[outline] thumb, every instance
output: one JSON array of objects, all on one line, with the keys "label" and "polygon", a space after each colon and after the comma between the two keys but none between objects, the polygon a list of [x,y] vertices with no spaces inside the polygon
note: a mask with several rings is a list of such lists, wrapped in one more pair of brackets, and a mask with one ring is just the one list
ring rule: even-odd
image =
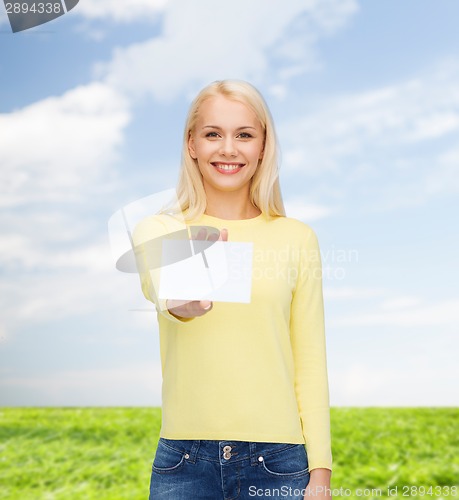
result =
[{"label": "thumb", "polygon": [[212,302],[207,300],[201,300],[200,303],[201,307],[205,310],[209,310],[212,306]]}]

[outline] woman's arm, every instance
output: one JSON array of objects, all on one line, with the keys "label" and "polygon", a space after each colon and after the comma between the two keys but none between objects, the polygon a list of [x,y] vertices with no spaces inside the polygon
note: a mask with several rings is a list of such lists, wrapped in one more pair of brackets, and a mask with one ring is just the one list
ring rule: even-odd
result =
[{"label": "woman's arm", "polygon": [[332,469],[329,396],[325,334],[324,311],[322,284],[322,270],[319,245],[315,232],[307,225],[303,225],[303,230],[300,257],[297,269],[298,274],[292,300],[290,322],[292,350],[295,368],[295,388],[312,478],[324,478],[324,472],[315,474],[314,469]]},{"label": "woman's arm", "polygon": [[158,314],[165,316],[168,320],[179,323],[190,321],[193,318],[182,318],[177,315],[171,314],[167,306],[167,300],[158,298],[161,256],[162,246],[152,245],[151,243],[170,233],[183,229],[183,224],[167,216],[156,215],[147,217],[139,222],[133,231],[132,238],[133,248],[135,255],[137,268],[140,279],[142,291],[146,299],[154,304]]},{"label": "woman's arm", "polygon": [[[144,296],[155,305],[157,312],[172,321],[181,323],[190,321],[194,318],[208,313],[212,308],[212,302],[205,300],[195,300],[191,301],[183,300],[161,299],[158,296],[160,272],[161,255],[154,256],[148,255],[153,251],[157,253],[162,251],[162,246],[155,246],[150,244],[152,240],[159,239],[163,236],[174,232],[183,229],[181,223],[171,219],[170,217],[157,215],[145,218],[138,224],[133,233],[133,241],[137,267]],[[218,238],[219,241],[228,241],[228,229],[222,229]],[[194,239],[206,239],[208,233],[204,230]],[[152,269],[151,262],[156,262]],[[217,235],[211,235],[216,239]]]}]

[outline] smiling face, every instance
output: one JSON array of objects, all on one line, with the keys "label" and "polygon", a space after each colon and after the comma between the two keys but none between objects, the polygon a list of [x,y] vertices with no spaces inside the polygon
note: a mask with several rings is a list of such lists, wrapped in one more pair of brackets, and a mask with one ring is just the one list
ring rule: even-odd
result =
[{"label": "smiling face", "polygon": [[188,142],[188,148],[190,156],[197,161],[198,167],[203,177],[204,188],[208,196],[212,194],[216,195],[220,192],[237,191],[248,197],[249,193],[250,181],[255,173],[263,154],[264,132],[256,114],[247,106],[240,102],[219,95],[206,99],[200,106],[195,126],[190,135]]}]

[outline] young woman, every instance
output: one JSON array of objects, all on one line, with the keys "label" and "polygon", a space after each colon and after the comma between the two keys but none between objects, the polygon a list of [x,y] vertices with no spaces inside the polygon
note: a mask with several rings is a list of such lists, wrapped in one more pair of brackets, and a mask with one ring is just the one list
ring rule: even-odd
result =
[{"label": "young woman", "polygon": [[[197,301],[157,300],[149,272],[141,274],[143,292],[156,304],[158,314],[163,382],[162,426],[151,474],[150,500],[221,500],[259,498],[330,498],[331,456],[329,402],[320,253],[316,236],[310,225],[285,216],[278,179],[277,146],[272,118],[263,98],[253,86],[243,81],[218,81],[203,89],[192,103],[185,128],[182,165],[177,191],[180,206],[187,225],[200,227],[198,239],[216,239],[205,228],[218,228],[220,241],[253,243],[251,303]],[[152,227],[159,218],[173,219],[160,215],[140,222],[133,237],[138,248],[151,237]]]}]

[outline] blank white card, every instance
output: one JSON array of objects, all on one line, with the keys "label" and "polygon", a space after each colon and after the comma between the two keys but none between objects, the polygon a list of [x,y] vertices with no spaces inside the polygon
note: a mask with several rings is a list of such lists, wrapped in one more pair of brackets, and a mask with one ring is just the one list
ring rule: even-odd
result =
[{"label": "blank white card", "polygon": [[[160,271],[160,281],[158,295],[160,299],[193,300],[208,300],[224,302],[230,302],[249,303],[251,299],[253,243],[216,241],[212,245],[190,257],[171,264],[162,265]],[[179,255],[183,252],[182,246],[190,244],[183,240],[172,240],[164,239],[162,247],[162,256]],[[163,257],[162,263],[169,261]]]}]

